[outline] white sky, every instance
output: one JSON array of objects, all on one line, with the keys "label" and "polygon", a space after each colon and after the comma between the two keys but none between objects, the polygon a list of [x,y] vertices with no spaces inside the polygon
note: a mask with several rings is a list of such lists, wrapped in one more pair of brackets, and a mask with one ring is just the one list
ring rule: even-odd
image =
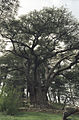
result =
[{"label": "white sky", "polygon": [[20,5],[21,7],[19,9],[18,15],[19,13],[19,15],[26,14],[29,12],[35,10],[33,9],[39,10],[43,8],[44,7],[52,7],[53,5],[59,7],[63,5],[71,11],[72,11],[72,14],[77,18],[79,18],[79,12],[78,14],[79,10],[79,0],[18,0],[20,1]]}]

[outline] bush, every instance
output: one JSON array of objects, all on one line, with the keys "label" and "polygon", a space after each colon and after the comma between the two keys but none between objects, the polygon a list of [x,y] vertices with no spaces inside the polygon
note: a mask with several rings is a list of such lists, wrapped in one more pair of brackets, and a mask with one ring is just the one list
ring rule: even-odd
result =
[{"label": "bush", "polygon": [[52,104],[53,108],[54,109],[61,110],[63,108],[63,104],[59,103],[54,103]]},{"label": "bush", "polygon": [[7,114],[12,115],[16,114],[18,112],[18,108],[19,108],[21,104],[19,103],[21,103],[20,100],[20,91],[19,93],[16,89],[12,88],[8,89],[6,93],[6,89],[4,88],[1,93],[0,96],[0,109],[2,112],[6,112]]}]

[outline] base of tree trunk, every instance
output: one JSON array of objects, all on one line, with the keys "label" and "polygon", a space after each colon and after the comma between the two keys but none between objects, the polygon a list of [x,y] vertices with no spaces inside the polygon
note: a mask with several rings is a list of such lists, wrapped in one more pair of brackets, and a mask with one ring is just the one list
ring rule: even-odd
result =
[{"label": "base of tree trunk", "polygon": [[47,95],[47,91],[42,89],[41,87],[35,87],[37,88],[32,87],[30,90],[30,104],[34,106],[34,107],[41,108],[45,108],[46,107],[47,109],[48,105],[48,100]]}]

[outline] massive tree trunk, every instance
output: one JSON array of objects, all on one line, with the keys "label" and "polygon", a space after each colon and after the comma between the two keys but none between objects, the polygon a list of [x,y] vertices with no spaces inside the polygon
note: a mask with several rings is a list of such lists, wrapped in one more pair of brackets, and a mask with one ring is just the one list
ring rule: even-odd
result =
[{"label": "massive tree trunk", "polygon": [[36,107],[47,107],[48,105],[47,91],[41,87],[38,86],[34,87],[30,86],[30,100],[31,104],[32,104]]},{"label": "massive tree trunk", "polygon": [[31,81],[29,83],[29,87],[28,87],[30,95],[30,103],[36,107],[46,107],[48,104],[47,91],[48,91],[46,87],[42,85],[40,76],[40,72],[38,66],[37,61],[35,61],[34,68],[33,69],[33,73],[32,71],[33,75],[32,80],[28,80]]},{"label": "massive tree trunk", "polygon": [[25,67],[26,69],[27,86],[27,92],[28,90],[30,97],[29,95],[30,99],[30,103],[36,107],[47,107],[48,105],[48,99],[47,95],[48,89],[45,84],[43,84],[40,76],[41,72],[40,74],[40,68],[38,60],[37,56],[36,58],[35,56],[34,61],[28,60],[28,65],[27,63]]}]

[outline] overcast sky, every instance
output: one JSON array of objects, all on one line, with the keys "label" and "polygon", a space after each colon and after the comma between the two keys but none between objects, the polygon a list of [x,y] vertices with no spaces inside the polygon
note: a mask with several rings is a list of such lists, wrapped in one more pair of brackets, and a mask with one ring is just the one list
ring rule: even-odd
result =
[{"label": "overcast sky", "polygon": [[71,11],[72,11],[72,13],[75,17],[79,19],[79,0],[18,0],[20,1],[20,5],[21,7],[19,9],[19,15],[25,14],[29,12],[34,10],[35,9],[39,10],[43,8],[44,7],[48,7],[46,6],[51,7],[54,6],[52,5],[59,7],[63,5]]}]

